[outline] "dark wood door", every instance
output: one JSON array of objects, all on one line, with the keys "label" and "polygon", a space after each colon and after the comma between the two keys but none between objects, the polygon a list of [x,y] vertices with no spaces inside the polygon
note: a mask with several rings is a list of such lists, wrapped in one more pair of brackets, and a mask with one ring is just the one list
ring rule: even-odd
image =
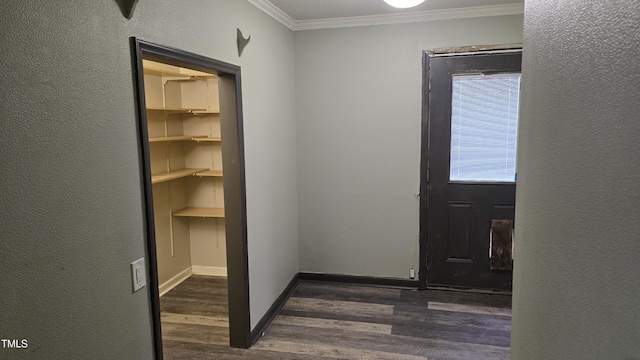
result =
[{"label": "dark wood door", "polygon": [[427,125],[423,131],[423,150],[422,187],[427,193],[421,204],[421,228],[426,229],[427,259],[427,285],[510,290],[512,286],[511,253],[508,248],[508,270],[492,270],[490,263],[490,243],[492,220],[513,220],[515,207],[515,152],[517,140],[517,118],[519,99],[519,75],[521,68],[521,52],[510,53],[428,57],[426,61],[429,85],[427,95]]}]

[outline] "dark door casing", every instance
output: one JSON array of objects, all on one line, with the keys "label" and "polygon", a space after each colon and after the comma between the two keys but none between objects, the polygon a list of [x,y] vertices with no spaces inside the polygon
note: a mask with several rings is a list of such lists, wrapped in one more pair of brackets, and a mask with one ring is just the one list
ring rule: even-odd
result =
[{"label": "dark door casing", "polygon": [[186,67],[196,70],[218,74],[219,78],[221,131],[224,138],[223,147],[224,186],[225,208],[225,228],[227,243],[227,271],[229,314],[229,334],[231,347],[246,348],[250,346],[250,325],[246,201],[246,190],[244,160],[244,146],[241,77],[241,70],[238,66],[174,48],[147,42],[131,37],[133,57],[133,71],[138,123],[138,129],[141,170],[144,191],[145,229],[148,264],[150,303],[153,322],[155,355],[157,359],[163,359],[157,262],[150,163],[142,58],[149,59],[177,66]]}]

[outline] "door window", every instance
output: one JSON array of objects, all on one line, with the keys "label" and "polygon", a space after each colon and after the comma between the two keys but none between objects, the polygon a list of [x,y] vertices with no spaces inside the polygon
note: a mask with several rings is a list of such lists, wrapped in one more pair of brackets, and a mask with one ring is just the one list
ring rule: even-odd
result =
[{"label": "door window", "polygon": [[453,182],[514,182],[516,177],[516,157],[520,79],[520,74],[500,74],[488,75],[478,74],[470,75],[452,75],[451,124],[450,167],[449,180]]}]

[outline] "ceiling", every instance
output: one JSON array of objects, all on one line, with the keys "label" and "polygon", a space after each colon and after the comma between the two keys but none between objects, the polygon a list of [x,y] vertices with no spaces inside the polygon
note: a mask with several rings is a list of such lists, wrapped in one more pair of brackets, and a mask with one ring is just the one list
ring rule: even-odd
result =
[{"label": "ceiling", "polygon": [[524,0],[429,0],[411,9],[397,9],[388,5],[382,0],[247,0],[292,30],[299,30],[397,23],[486,16],[523,14]]}]

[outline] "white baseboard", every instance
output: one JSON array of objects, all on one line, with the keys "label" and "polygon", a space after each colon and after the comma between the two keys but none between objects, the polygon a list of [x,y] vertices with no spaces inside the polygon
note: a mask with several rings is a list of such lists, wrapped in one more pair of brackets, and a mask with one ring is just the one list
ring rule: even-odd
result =
[{"label": "white baseboard", "polygon": [[197,275],[217,276],[226,277],[227,275],[227,268],[225,267],[200,266],[199,266],[192,266],[192,274]]},{"label": "white baseboard", "polygon": [[197,266],[193,266],[184,270],[164,283],[159,286],[159,296],[161,297],[187,279],[192,275],[197,275],[216,276],[227,277],[227,267]]},{"label": "white baseboard", "polygon": [[159,286],[159,296],[161,297],[191,276],[193,272],[191,267],[189,267]]}]

